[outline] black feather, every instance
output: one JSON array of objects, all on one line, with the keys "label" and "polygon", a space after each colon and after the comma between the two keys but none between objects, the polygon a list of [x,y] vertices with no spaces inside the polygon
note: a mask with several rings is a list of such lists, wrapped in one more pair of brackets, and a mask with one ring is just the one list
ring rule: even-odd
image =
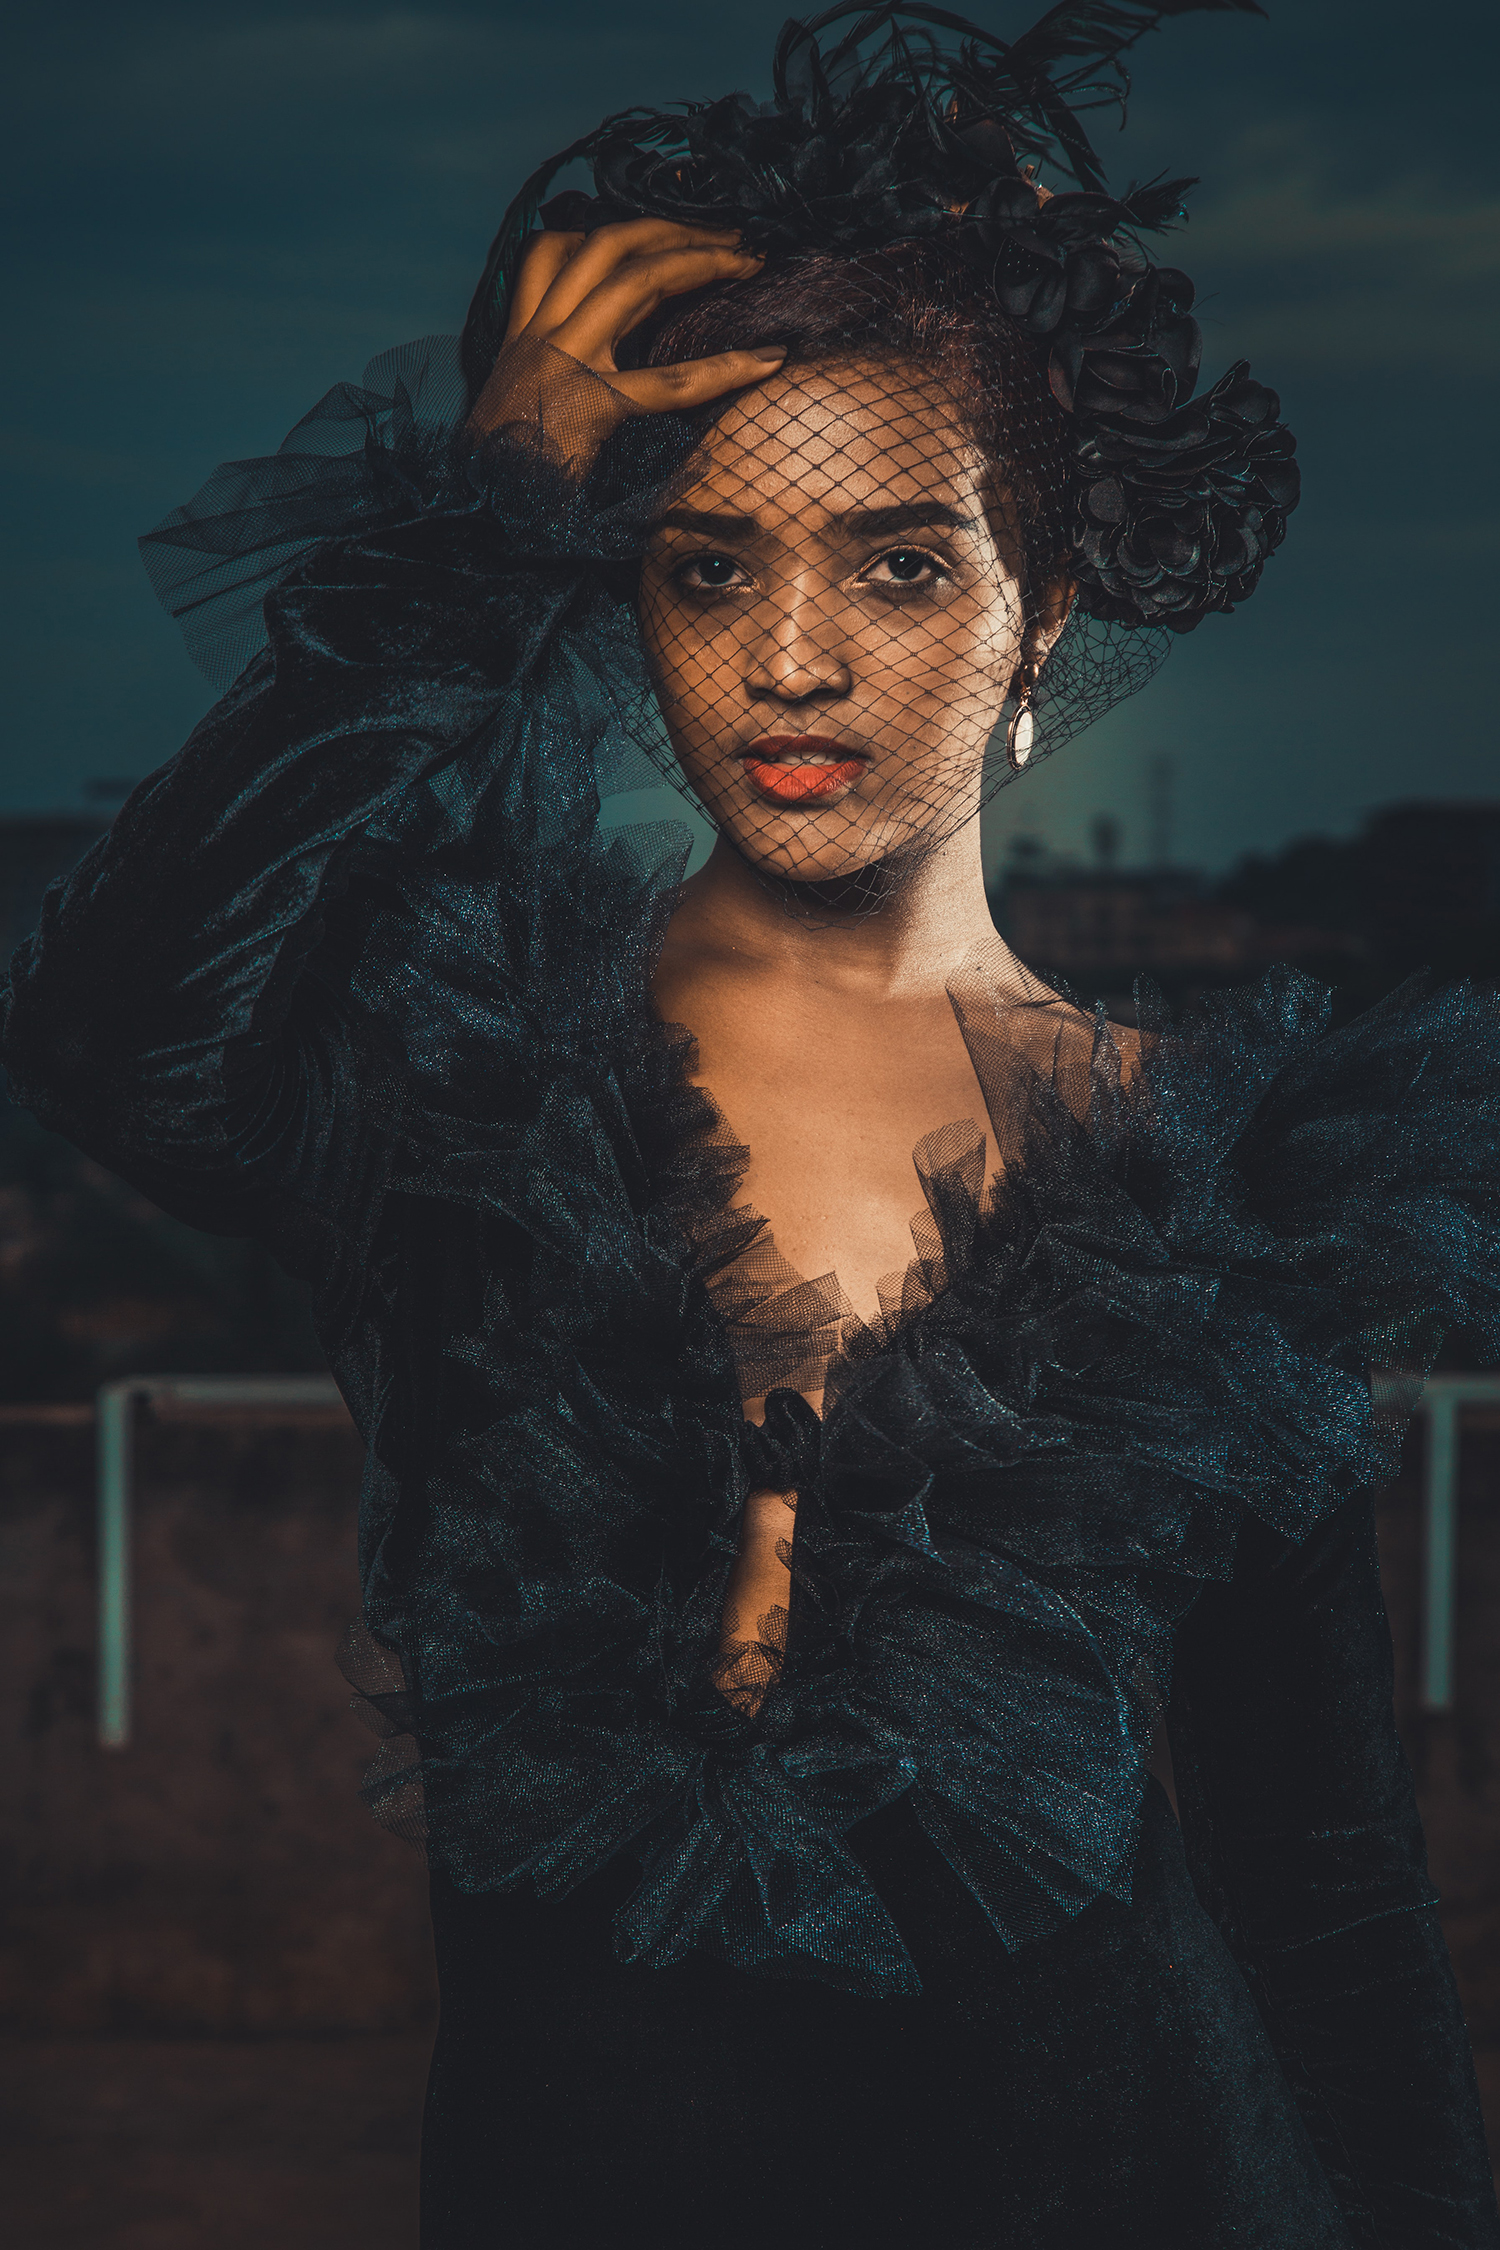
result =
[{"label": "black feather", "polygon": [[[668,111],[630,110],[610,118],[533,172],[507,211],[475,295],[465,338],[470,383],[487,353],[494,357],[518,260],[552,178],[574,160],[595,162],[599,220],[647,213],[743,226],[768,246],[872,246],[872,236],[929,232],[934,214],[970,199],[984,175],[964,130],[989,120],[1003,131],[1009,156],[1050,163],[1093,193],[1104,192],[1105,173],[1080,118],[1091,109],[1124,103],[1130,86],[1119,57],[1165,18],[1202,11],[1264,14],[1255,0],[1062,0],[1012,42],[928,0],[870,7],[837,6],[783,26],[773,56],[773,104],[759,113],[745,95]],[[814,136],[828,144],[825,195],[798,186],[799,153]],[[836,161],[860,151],[866,226],[847,207],[856,175]],[[1150,200],[1135,205],[1135,225],[1157,226]],[[825,54],[819,36],[835,25],[844,27]],[[959,46],[943,45],[939,33],[957,34]]]}]

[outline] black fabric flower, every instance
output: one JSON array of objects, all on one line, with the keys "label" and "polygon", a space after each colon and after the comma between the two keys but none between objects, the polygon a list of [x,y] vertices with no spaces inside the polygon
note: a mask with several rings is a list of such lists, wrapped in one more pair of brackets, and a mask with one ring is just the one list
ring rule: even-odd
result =
[{"label": "black fabric flower", "polygon": [[1004,311],[1050,349],[1048,371],[1054,394],[1073,417],[1076,508],[1073,557],[1082,609],[1109,622],[1189,629],[1213,611],[1229,610],[1252,591],[1265,561],[1281,540],[1300,488],[1292,435],[1279,420],[1279,400],[1240,363],[1200,400],[1193,397],[1201,361],[1201,332],[1191,313],[1195,291],[1186,273],[1148,261],[1134,231],[1156,222],[1162,196],[1179,194],[1184,182],[1138,192],[1121,202],[1090,194],[1054,195],[1039,206],[1025,179],[995,182],[967,216],[966,249],[985,268]]},{"label": "black fabric flower", "polygon": [[[771,103],[738,94],[668,112],[637,110],[615,116],[536,172],[508,211],[471,310],[463,351],[472,394],[478,394],[499,347],[509,285],[533,224],[582,230],[643,215],[732,228],[769,255],[823,250],[856,258],[902,240],[954,243],[1009,316],[1044,356],[1052,390],[1074,420],[1075,503],[1072,562],[1082,611],[1104,622],[1184,629],[1247,598],[1299,497],[1293,438],[1280,422],[1277,396],[1238,366],[1195,401],[1202,345],[1188,276],[1150,261],[1139,238],[1178,221],[1191,179],[1158,180],[1111,197],[1080,115],[1126,94],[1122,52],[1165,17],[1205,9],[1263,13],[1251,0],[1064,0],[1013,43],[929,4],[831,9],[805,25],[789,21],[776,44]],[[560,168],[577,159],[592,163],[595,191],[541,199]],[[1050,195],[1034,178],[1043,161],[1073,178],[1076,188]],[[854,26],[824,54],[815,35],[852,16]]]},{"label": "black fabric flower", "polygon": [[1172,405],[1170,371],[1156,354],[1103,350],[1086,354],[1078,391],[1076,448],[1078,600],[1091,616],[1126,624],[1145,622],[1186,631],[1212,611],[1229,611],[1253,590],[1265,561],[1280,543],[1300,490],[1293,439],[1280,420],[1276,392],[1250,379],[1247,363],[1239,362],[1200,399]]}]

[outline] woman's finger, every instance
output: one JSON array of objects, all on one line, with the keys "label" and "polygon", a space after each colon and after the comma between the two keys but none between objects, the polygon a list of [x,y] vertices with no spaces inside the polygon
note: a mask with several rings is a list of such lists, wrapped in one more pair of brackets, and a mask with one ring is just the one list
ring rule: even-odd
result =
[{"label": "woman's finger", "polygon": [[662,368],[632,371],[607,377],[610,385],[648,413],[687,409],[706,404],[732,391],[767,379],[777,371],[787,354],[784,346],[766,346],[751,350],[736,350]]},{"label": "woman's finger", "polygon": [[729,230],[685,227],[668,221],[645,220],[602,227],[587,236],[581,249],[559,270],[535,316],[543,332],[551,333],[574,312],[590,292],[634,260],[686,249],[715,249],[729,254],[740,251],[739,235]]},{"label": "woman's finger", "polygon": [[[720,248],[670,250],[630,260],[589,291],[568,318],[548,331],[548,339],[558,348],[591,365],[608,364],[614,344],[653,312],[663,300],[720,281],[749,278],[761,270],[764,261],[754,253]],[[537,325],[545,327],[545,307]]]},{"label": "woman's finger", "polygon": [[510,341],[529,324],[558,276],[576,255],[585,241],[584,234],[549,230],[537,234],[526,248],[514,284],[506,323],[505,340]]}]

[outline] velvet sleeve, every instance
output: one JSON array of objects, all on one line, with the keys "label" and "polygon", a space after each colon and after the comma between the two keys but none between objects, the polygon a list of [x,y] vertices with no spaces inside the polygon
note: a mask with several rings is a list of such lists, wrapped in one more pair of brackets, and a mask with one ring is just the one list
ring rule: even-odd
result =
[{"label": "velvet sleeve", "polygon": [[1248,1526],[1232,1583],[1206,1591],[1181,1630],[1170,1723],[1179,1808],[1195,1883],[1243,1968],[1356,2243],[1391,2250],[1472,2250],[1500,2243],[1500,2232],[1469,2044],[1438,1918],[1411,1777],[1392,1719],[1392,1663],[1369,1497],[1360,1495],[1299,1546],[1260,1526]]},{"label": "velvet sleeve", "polygon": [[[376,417],[368,394],[329,394],[346,424],[363,398],[362,444],[336,458],[317,451],[318,410],[270,463],[234,463],[153,535],[185,618],[223,608],[227,583],[265,644],[176,758],[140,786],[74,874],[48,894],[37,931],[15,954],[6,1001],[3,1056],[15,1100],[194,1225],[263,1236],[287,1266],[321,1286],[355,1268],[377,1222],[387,1150],[400,1130],[413,1074],[438,1079],[508,994],[497,936],[536,856],[539,821],[564,830],[597,812],[598,749],[642,679],[633,615],[610,592],[611,573],[634,552],[654,461],[613,456],[580,491],[536,428],[482,444]],[[601,385],[564,361],[561,388]],[[534,773],[546,759],[550,793],[539,809]]]}]

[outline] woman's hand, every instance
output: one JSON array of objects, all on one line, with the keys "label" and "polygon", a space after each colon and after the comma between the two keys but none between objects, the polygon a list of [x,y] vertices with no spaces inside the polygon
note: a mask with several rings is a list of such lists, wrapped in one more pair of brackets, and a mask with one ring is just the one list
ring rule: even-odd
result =
[{"label": "woman's hand", "polygon": [[[768,377],[786,356],[782,345],[730,351],[670,366],[621,372],[614,357],[619,343],[669,297],[758,273],[765,262],[731,233],[648,219],[602,227],[590,234],[544,231],[530,244],[517,274],[504,344],[488,382],[472,410],[471,425],[481,431],[546,414],[548,382],[538,379],[537,355],[516,350],[523,341],[540,341],[591,371],[638,411],[663,412],[703,405]],[[568,456],[588,455],[620,417],[610,414],[596,432],[569,430]],[[568,421],[577,423],[577,397],[569,400]]]}]

